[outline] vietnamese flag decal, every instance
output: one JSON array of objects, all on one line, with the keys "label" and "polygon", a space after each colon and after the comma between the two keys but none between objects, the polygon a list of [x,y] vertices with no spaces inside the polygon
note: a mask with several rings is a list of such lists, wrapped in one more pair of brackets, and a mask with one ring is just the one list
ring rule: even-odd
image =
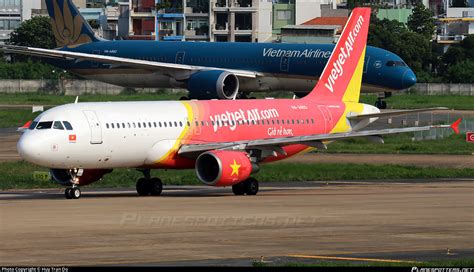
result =
[{"label": "vietnamese flag decal", "polygon": [[74,134],[70,135],[69,136],[69,141],[72,142],[76,142],[76,135]]}]

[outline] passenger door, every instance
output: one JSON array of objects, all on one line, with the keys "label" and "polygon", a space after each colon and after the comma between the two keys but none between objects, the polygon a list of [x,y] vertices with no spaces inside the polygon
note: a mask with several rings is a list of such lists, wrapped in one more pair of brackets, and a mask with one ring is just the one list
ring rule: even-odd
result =
[{"label": "passenger door", "polygon": [[289,70],[289,64],[290,60],[289,57],[284,56],[281,58],[280,69],[283,72],[288,72]]},{"label": "passenger door", "polygon": [[184,62],[185,52],[177,52],[175,62],[177,64],[184,64]]},{"label": "passenger door", "polygon": [[324,119],[325,129],[325,133],[329,133],[329,131],[333,128],[333,124],[332,115],[330,111],[326,106],[320,105],[318,107],[322,114]]},{"label": "passenger door", "polygon": [[83,111],[84,114],[88,122],[90,129],[90,135],[91,135],[90,139],[90,143],[93,144],[102,144],[102,130],[100,122],[96,115],[95,111]]}]

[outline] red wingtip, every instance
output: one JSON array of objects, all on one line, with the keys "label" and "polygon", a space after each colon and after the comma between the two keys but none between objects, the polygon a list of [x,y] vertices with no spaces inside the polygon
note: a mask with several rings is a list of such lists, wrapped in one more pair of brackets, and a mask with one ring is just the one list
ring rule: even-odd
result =
[{"label": "red wingtip", "polygon": [[450,126],[456,134],[459,134],[459,124],[461,123],[462,119],[463,118],[459,118],[459,119],[455,121],[455,122],[450,125]]},{"label": "red wingtip", "polygon": [[32,120],[31,120],[27,122],[20,128],[29,128],[30,124],[31,126]]}]

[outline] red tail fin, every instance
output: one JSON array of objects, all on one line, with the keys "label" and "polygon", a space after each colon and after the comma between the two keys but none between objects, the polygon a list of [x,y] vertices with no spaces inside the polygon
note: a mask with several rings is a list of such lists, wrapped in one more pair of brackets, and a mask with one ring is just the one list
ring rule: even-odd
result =
[{"label": "red tail fin", "polygon": [[358,102],[359,98],[363,69],[370,16],[370,8],[355,8],[352,12],[350,17],[331,55],[315,88],[305,98],[309,99],[324,100],[354,102]]}]

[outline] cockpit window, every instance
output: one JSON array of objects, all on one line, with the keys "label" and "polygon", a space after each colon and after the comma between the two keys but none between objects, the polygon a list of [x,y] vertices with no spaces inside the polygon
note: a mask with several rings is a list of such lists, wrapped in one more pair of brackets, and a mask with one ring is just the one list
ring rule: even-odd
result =
[{"label": "cockpit window", "polygon": [[72,125],[67,121],[63,121],[64,127],[68,130],[73,130]]},{"label": "cockpit window", "polygon": [[40,130],[41,129],[50,129],[52,127],[53,123],[52,121],[48,121],[46,122],[39,122],[39,123],[36,128],[36,129]]},{"label": "cockpit window", "polygon": [[64,128],[61,122],[59,121],[55,121],[53,125],[53,129],[64,130]]},{"label": "cockpit window", "polygon": [[35,129],[36,125],[37,127],[38,122],[34,121],[30,124],[29,129],[31,130]]},{"label": "cockpit window", "polygon": [[397,66],[402,67],[407,66],[406,63],[405,63],[402,61],[388,61],[386,64],[386,66],[390,67],[394,67]]}]

